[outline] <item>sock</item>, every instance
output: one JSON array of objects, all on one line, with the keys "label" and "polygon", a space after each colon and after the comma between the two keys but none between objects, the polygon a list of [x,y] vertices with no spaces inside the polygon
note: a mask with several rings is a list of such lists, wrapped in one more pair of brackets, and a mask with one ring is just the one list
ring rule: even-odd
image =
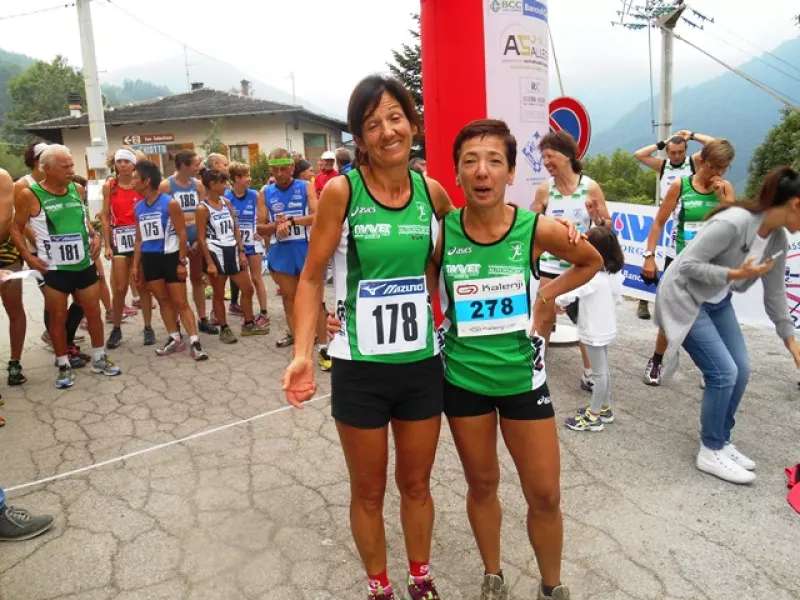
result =
[{"label": "sock", "polygon": [[180,341],[181,337],[180,331],[177,331],[169,334],[172,339],[176,341]]},{"label": "sock", "polygon": [[319,352],[322,353],[327,353],[328,349],[328,345],[326,344],[324,345],[320,344],[319,347]]},{"label": "sock", "polygon": [[254,324],[254,320],[244,320],[244,325],[245,327],[249,325],[253,325]]},{"label": "sock", "polygon": [[661,364],[663,359],[663,354],[656,353],[654,352],[652,359],[653,363],[656,364]]},{"label": "sock", "polygon": [[92,352],[93,361],[99,361],[103,359],[105,355],[105,351],[104,347],[100,346],[102,347],[96,348],[93,347],[91,352]]},{"label": "sock", "polygon": [[267,310],[265,309],[261,309],[260,312],[261,315],[267,315]]},{"label": "sock", "polygon": [[557,586],[546,586],[542,583],[542,594],[548,597],[552,597],[553,592],[555,588],[559,586],[560,582]]},{"label": "sock", "polygon": [[65,354],[64,356],[58,356],[57,359],[57,363],[59,367],[66,366],[70,365],[69,364],[68,358]]},{"label": "sock", "polygon": [[19,365],[20,360],[9,360],[8,363],[9,366],[15,365]]},{"label": "sock", "polygon": [[199,342],[199,336],[197,335],[191,335],[190,338],[190,344],[195,344],[193,343]]},{"label": "sock", "polygon": [[201,317],[200,320],[203,323],[207,323],[208,321],[208,317]]},{"label": "sock", "polygon": [[409,560],[409,573],[411,577],[418,578],[422,578],[426,577],[430,575],[430,569],[428,561],[422,562],[416,562]]},{"label": "sock", "polygon": [[372,593],[376,593],[382,588],[384,592],[391,592],[391,586],[386,569],[378,575],[372,575],[368,574],[368,579],[369,591]]},{"label": "sock", "polygon": [[113,327],[113,330],[120,331],[121,331],[121,328],[119,327],[115,327],[117,326]]}]

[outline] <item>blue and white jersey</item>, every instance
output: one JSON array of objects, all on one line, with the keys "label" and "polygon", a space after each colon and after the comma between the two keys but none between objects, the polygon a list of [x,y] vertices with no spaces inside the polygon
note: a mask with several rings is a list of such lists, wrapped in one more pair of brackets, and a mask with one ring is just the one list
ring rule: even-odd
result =
[{"label": "blue and white jersey", "polygon": [[188,187],[180,186],[175,180],[173,175],[168,178],[170,189],[170,193],[179,203],[184,213],[195,213],[200,201],[196,180],[192,177]]},{"label": "blue and white jersey", "polygon": [[[292,217],[296,219],[310,214],[307,195],[307,181],[293,179],[288,189],[282,190],[274,183],[267,185],[263,189],[270,222],[276,222],[279,215],[283,215],[287,218]],[[301,225],[291,227],[288,237],[281,238],[273,235],[273,240],[279,244],[294,243],[308,244],[308,227]]]},{"label": "blue and white jersey", "polygon": [[179,241],[171,221],[169,213],[169,205],[172,199],[169,195],[161,193],[152,205],[147,203],[147,199],[142,199],[135,205],[134,212],[141,239],[141,253],[157,253],[168,254],[178,251]]},{"label": "blue and white jersey", "polygon": [[244,196],[240,198],[236,196],[232,189],[227,189],[224,194],[224,197],[229,200],[234,211],[238,224],[242,242],[246,250],[253,250],[257,243],[255,239],[257,219],[257,192],[253,189],[247,189]]}]

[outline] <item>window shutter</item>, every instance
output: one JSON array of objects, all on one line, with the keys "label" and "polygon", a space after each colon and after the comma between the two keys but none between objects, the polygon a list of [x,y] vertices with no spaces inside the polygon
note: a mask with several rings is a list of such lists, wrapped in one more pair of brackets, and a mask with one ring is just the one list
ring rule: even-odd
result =
[{"label": "window shutter", "polygon": [[258,161],[259,155],[259,143],[248,143],[248,149],[249,163],[252,164]]},{"label": "window shutter", "polygon": [[194,151],[195,148],[194,143],[190,142],[186,143],[183,143],[179,146],[181,146],[181,150],[187,150]]}]

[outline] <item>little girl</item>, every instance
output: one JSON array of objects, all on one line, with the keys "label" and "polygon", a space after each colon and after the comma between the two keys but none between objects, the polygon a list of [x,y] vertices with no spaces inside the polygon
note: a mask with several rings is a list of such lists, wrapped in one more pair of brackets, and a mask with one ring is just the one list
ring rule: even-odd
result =
[{"label": "little girl", "polygon": [[621,281],[617,275],[624,265],[624,255],[613,230],[607,226],[591,227],[586,235],[588,240],[603,257],[604,269],[596,274],[589,282],[571,292],[558,297],[555,304],[562,309],[579,298],[577,323],[580,341],[585,345],[594,380],[591,405],[578,411],[575,416],[566,420],[566,426],[575,431],[602,431],[605,423],[612,423],[614,418],[611,408],[611,385],[608,361],[608,347],[616,335],[616,305],[621,302]]}]

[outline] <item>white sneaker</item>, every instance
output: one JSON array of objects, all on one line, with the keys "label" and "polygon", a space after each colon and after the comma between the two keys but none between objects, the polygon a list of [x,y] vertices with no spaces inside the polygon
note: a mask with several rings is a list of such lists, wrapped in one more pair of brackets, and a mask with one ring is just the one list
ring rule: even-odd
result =
[{"label": "white sneaker", "polygon": [[740,466],[749,471],[753,471],[756,467],[756,463],[742,453],[732,444],[732,443],[728,443],[724,446],[723,450],[728,457]]},{"label": "white sneaker", "polygon": [[748,484],[755,480],[756,476],[754,472],[748,471],[732,460],[724,450],[713,450],[702,445],[695,461],[698,469],[704,472],[715,476],[726,481],[737,484]]}]

